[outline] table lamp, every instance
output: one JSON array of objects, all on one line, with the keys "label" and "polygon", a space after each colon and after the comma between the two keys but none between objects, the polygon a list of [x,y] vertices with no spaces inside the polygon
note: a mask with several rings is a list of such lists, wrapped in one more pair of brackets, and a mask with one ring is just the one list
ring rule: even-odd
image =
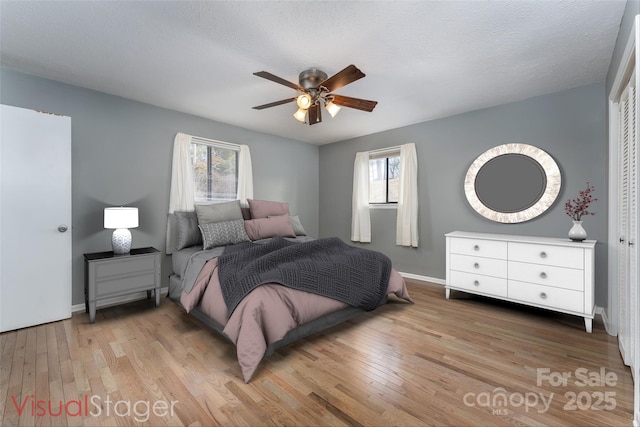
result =
[{"label": "table lamp", "polygon": [[114,229],[112,236],[112,247],[114,254],[127,254],[130,252],[132,239],[131,232],[127,229],[138,227],[138,209],[133,207],[112,207],[104,209],[104,229]]}]

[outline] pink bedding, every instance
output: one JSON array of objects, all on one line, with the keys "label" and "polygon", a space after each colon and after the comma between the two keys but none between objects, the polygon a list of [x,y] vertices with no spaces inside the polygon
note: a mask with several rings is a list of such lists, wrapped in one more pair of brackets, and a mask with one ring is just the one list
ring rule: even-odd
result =
[{"label": "pink bedding", "polygon": [[[282,339],[288,331],[327,314],[348,307],[345,303],[322,296],[289,288],[278,284],[265,284],[255,289],[243,299],[227,320],[228,311],[223,298],[218,278],[217,257],[207,262],[199,274],[191,291],[187,293],[183,291],[181,301],[187,312],[197,307],[204,313],[224,327],[223,333],[228,336],[237,347],[237,355],[245,382],[249,381],[261,361],[268,346]],[[387,292],[409,302],[413,302],[408,293],[403,279],[396,270],[392,268]]]}]

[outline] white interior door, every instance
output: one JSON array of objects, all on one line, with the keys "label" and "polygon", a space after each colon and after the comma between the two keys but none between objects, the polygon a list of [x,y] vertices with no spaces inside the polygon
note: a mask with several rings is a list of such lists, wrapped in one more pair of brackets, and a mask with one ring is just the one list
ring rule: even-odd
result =
[{"label": "white interior door", "polygon": [[1,105],[0,118],[0,332],[63,319],[71,317],[71,118],[14,107]]}]

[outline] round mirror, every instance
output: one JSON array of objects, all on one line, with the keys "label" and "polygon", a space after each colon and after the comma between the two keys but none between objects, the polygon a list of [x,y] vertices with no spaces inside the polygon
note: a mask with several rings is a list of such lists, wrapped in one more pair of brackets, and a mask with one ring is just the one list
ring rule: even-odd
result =
[{"label": "round mirror", "polygon": [[545,152],[533,146],[524,144],[506,144],[493,148],[480,155],[469,168],[465,180],[465,194],[472,207],[483,216],[494,221],[505,223],[514,223],[527,221],[543,213],[555,200],[560,190],[561,180],[559,168],[553,159]]}]

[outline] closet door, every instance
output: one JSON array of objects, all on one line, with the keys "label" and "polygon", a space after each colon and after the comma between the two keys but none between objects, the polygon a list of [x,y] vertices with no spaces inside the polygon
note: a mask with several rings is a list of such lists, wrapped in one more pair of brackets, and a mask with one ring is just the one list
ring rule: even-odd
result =
[{"label": "closet door", "polygon": [[[630,102],[633,106],[630,116],[631,137],[629,139],[628,181],[629,193],[628,236],[627,240],[628,258],[628,263],[627,274],[628,272],[627,288],[629,296],[627,304],[628,312],[629,338],[629,365],[632,366],[637,362],[636,354],[637,350],[638,332],[637,328],[639,315],[638,311],[637,300],[639,283],[638,270],[638,248],[636,247],[638,235],[638,132],[638,99],[635,87],[630,87]],[[640,382],[640,377],[635,379]],[[635,83],[635,75],[632,79]]]},{"label": "closet door", "polygon": [[640,254],[638,218],[639,164],[638,130],[640,109],[638,105],[640,79],[636,67],[640,59],[640,15],[636,15],[634,25],[621,58],[609,96],[610,162],[609,233],[608,252],[611,262],[609,266],[609,306],[612,333],[617,333],[620,351],[625,363],[630,366],[634,382],[634,426],[640,426],[640,285],[638,271],[638,259]]},{"label": "closet door", "polygon": [[618,180],[618,237],[619,241],[618,260],[618,302],[619,314],[618,325],[619,345],[621,354],[626,364],[630,366],[632,350],[631,345],[630,281],[630,252],[629,248],[630,230],[630,152],[634,135],[634,112],[635,108],[634,95],[636,90],[629,84],[625,89],[620,99],[619,129],[618,162],[619,175]]},{"label": "closet door", "polygon": [[19,108],[1,105],[0,118],[0,332],[63,319],[71,317],[71,118]]}]

